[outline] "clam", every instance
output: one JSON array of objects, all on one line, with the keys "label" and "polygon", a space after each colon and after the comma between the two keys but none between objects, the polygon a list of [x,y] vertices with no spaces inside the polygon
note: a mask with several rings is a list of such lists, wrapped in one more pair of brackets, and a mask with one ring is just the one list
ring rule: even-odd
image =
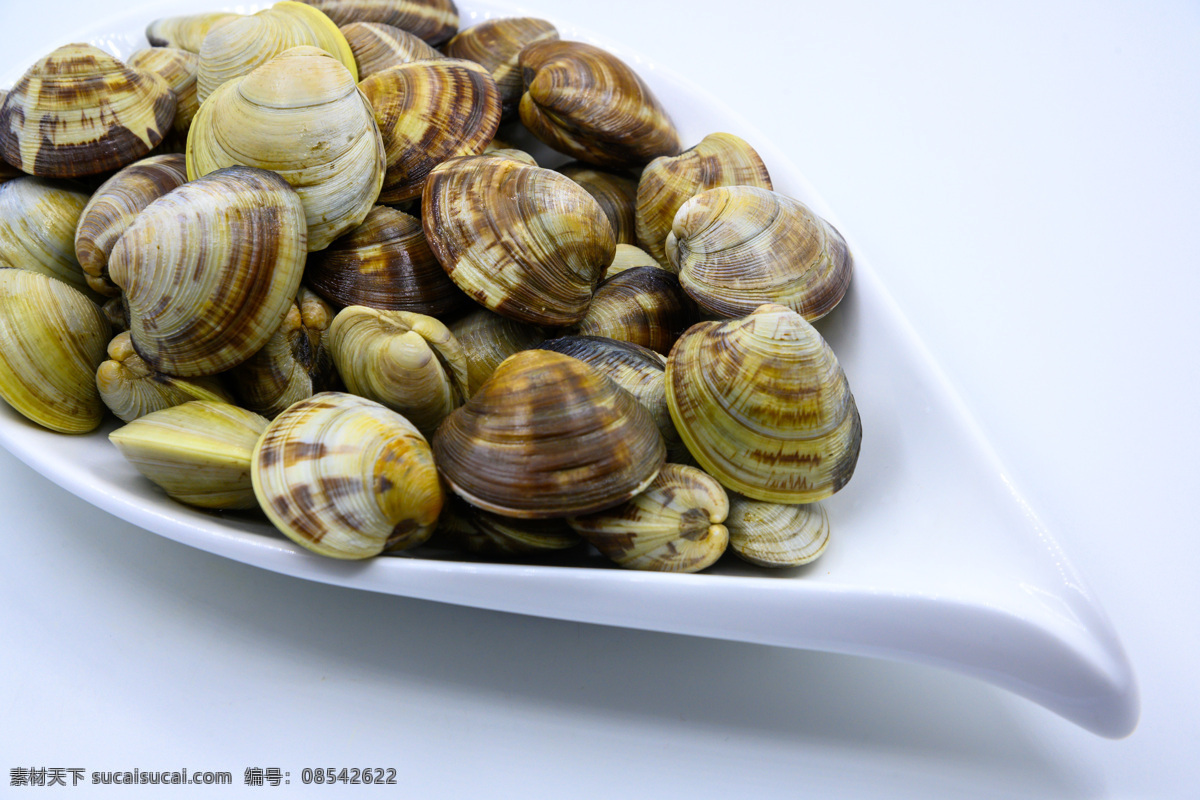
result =
[{"label": "clam", "polygon": [[534,519],[515,519],[495,514],[473,507],[451,494],[439,519],[436,535],[441,542],[469,554],[494,558],[509,558],[517,556],[531,556],[557,552],[578,546],[582,540],[563,519],[538,520]]},{"label": "clam", "polygon": [[577,328],[580,335],[600,336],[641,345],[664,355],[668,353],[676,340],[691,324],[695,316],[692,304],[682,290],[675,275],[656,267],[635,267],[608,278],[597,286],[593,299]]},{"label": "clam", "polygon": [[256,446],[252,461],[252,481],[259,503],[274,525],[292,540],[313,552],[336,558],[357,559],[372,557],[387,549],[406,549],[426,541],[433,531],[445,499],[428,443],[405,417],[367,399],[343,393],[326,392],[296,403],[272,421]]},{"label": "clam", "polygon": [[558,168],[558,171],[579,184],[595,198],[609,219],[618,245],[634,245],[638,241],[635,226],[635,212],[638,181],[628,176],[596,168],[590,165],[573,162]]},{"label": "clam", "polygon": [[403,415],[425,435],[431,435],[444,418],[466,399],[468,388],[467,356],[445,325],[432,317],[403,311],[385,311],[359,306],[350,306],[339,312],[329,330],[330,348],[338,371],[350,392],[376,401]]},{"label": "clam", "polygon": [[347,25],[354,22],[380,22],[410,32],[432,46],[437,46],[452,37],[458,29],[459,15],[453,0],[302,0],[307,4],[319,9],[340,25]]},{"label": "clam", "polygon": [[104,403],[121,421],[130,422],[153,412],[192,401],[207,401],[231,404],[235,401],[217,376],[206,376],[191,378],[179,378],[158,372],[148,365],[134,350],[130,334],[126,331],[115,336],[107,347],[108,360],[99,365],[95,375],[96,385]]},{"label": "clam", "polygon": [[44,274],[62,281],[80,290],[86,289],[88,283],[77,259],[74,243],[75,229],[89,197],[72,183],[23,176],[0,184],[0,263]]},{"label": "clam", "polygon": [[606,279],[625,271],[637,267],[660,267],[656,260],[642,249],[632,245],[618,243],[615,252],[614,257],[605,274]]},{"label": "clam", "polygon": [[132,339],[137,352],[158,371],[177,376],[213,375],[244,361],[262,347],[279,326],[297,292],[304,265],[306,234],[304,210],[297,193],[277,174],[237,165],[184,184],[154,201],[141,212],[113,247],[109,262],[110,279],[123,290],[130,313]]},{"label": "clam", "polygon": [[621,505],[594,514],[572,517],[568,521],[572,528],[602,553],[623,567],[668,572],[697,572],[715,563],[724,552],[729,542],[730,534],[723,524],[731,506],[721,484],[695,467],[668,463],[664,465],[654,480],[645,490]]},{"label": "clam", "polygon": [[743,317],[765,302],[787,306],[812,322],[832,311],[848,289],[853,269],[851,253],[839,232],[800,202],[768,190],[746,186],[714,188],[698,194],[683,204],[675,217],[673,229],[666,241],[666,252],[686,292],[709,314],[724,318]]},{"label": "clam", "polygon": [[352,50],[337,25],[324,14],[310,6],[289,0],[283,0],[253,15],[237,16],[214,27],[204,39],[200,48],[197,87],[197,96],[202,103],[226,82],[246,75],[289,49],[302,46],[319,48],[341,63],[356,83],[358,79],[357,67]]},{"label": "clam", "polygon": [[444,53],[449,57],[467,59],[481,64],[489,71],[499,89],[505,118],[515,114],[524,89],[523,78],[518,59],[521,49],[534,42],[556,40],[560,37],[555,27],[546,20],[529,17],[508,17],[485,20],[459,32],[443,46]]},{"label": "clam", "polygon": [[665,242],[679,208],[690,198],[703,191],[720,186],[749,185],[771,190],[773,186],[766,167],[754,149],[742,139],[730,133],[715,133],[707,136],[697,145],[676,156],[656,158],[643,171],[636,188],[636,236],[647,251],[664,267],[674,270],[666,256]]},{"label": "clam", "polygon": [[81,43],[62,46],[31,66],[0,104],[0,158],[25,172],[46,177],[71,178],[98,174],[138,160],[160,143],[174,120],[176,99],[166,81],[156,75],[128,67],[119,60],[94,47]]},{"label": "clam", "polygon": [[552,171],[489,155],[451,159],[432,170],[422,198],[422,222],[432,250],[454,283],[479,303],[504,316],[537,325],[570,326],[583,318],[597,282],[612,259],[615,244],[610,224],[595,200],[573,181]]},{"label": "clam", "polygon": [[494,136],[500,120],[500,95],[488,71],[474,62],[458,59],[439,59],[406,63],[374,74],[360,83],[360,88],[373,107],[386,152],[387,170],[378,201],[385,204],[401,203],[419,197],[430,172],[439,163],[454,157],[479,154]]},{"label": "clam", "polygon": [[178,152],[183,152],[191,122],[200,105],[197,80],[199,67],[199,54],[178,48],[154,47],[133,52],[128,59],[128,66],[158,75],[166,81],[175,95],[177,102],[172,131],[174,137],[179,146]]},{"label": "clam", "polygon": [[337,377],[328,343],[328,330],[334,317],[333,309],[315,293],[302,286],[279,327],[260,350],[225,374],[243,406],[268,418],[273,418],[294,403],[335,386]]},{"label": "clam", "polygon": [[187,181],[183,154],[169,154],[148,157],[125,167],[100,186],[87,202],[80,215],[74,233],[74,251],[90,289],[109,297],[117,296],[120,290],[108,277],[108,258],[117,241],[141,211],[153,201]]},{"label": "clam", "polygon": [[411,311],[436,317],[463,307],[470,302],[448,277],[430,249],[418,218],[387,206],[375,206],[361,224],[338,239],[323,251],[311,254],[308,260],[305,275],[306,284],[338,306],[361,305],[382,309]]},{"label": "clam", "polygon": [[242,15],[228,12],[208,12],[196,14],[163,18],[151,22],[146,29],[146,36],[151,46],[176,48],[199,54],[204,39],[213,28],[222,23],[236,18]]},{"label": "clam", "polygon": [[597,336],[568,336],[537,343],[537,349],[550,350],[579,359],[632,394],[650,414],[662,436],[669,461],[676,462],[688,458],[687,451],[674,426],[666,401],[665,372],[666,359],[661,355],[640,345]]},{"label": "clam", "polygon": [[393,26],[375,22],[356,22],[340,27],[353,53],[357,66],[360,81],[387,68],[414,61],[438,58],[442,55],[415,35]]},{"label": "clam", "polygon": [[850,480],[858,458],[861,433],[859,414],[842,368],[821,335],[797,313],[778,305],[765,305],[745,318],[726,322],[701,322],[689,329],[676,344],[667,360],[666,383],[668,406],[676,427],[695,460],[725,487],[755,499],[788,504],[813,502],[832,495]]},{"label": "clam", "polygon": [[650,89],[628,65],[607,51],[585,43],[564,41],[544,41],[530,44],[521,51],[519,61],[525,77],[525,91],[518,106],[521,120],[534,135],[554,149],[591,164],[612,169],[621,169],[641,165],[659,156],[674,155],[680,151],[679,137],[672,121]]},{"label": "clam", "polygon": [[36,272],[20,269],[0,269],[0,397],[21,414],[41,426],[63,433],[86,433],[99,425],[105,410],[95,384],[96,369],[104,359],[110,326],[97,306],[70,285]]},{"label": "clam", "polygon": [[448,324],[450,331],[462,347],[467,360],[468,376],[468,397],[476,392],[506,358],[518,352],[532,347],[545,337],[541,328],[506,318],[477,306],[474,310]]},{"label": "clam", "polygon": [[213,509],[252,509],[258,506],[251,479],[251,460],[255,446],[268,425],[267,420],[245,409],[223,402],[194,400],[147,414],[110,433],[109,438],[122,454],[144,476],[177,500],[197,507]]},{"label": "clam", "polygon": [[632,396],[579,360],[545,350],[519,352],[502,363],[483,386],[444,421],[431,442],[440,471],[454,492],[473,505],[502,515],[525,519],[578,516],[611,507],[644,490],[665,461],[665,447],[650,415]]},{"label": "clam", "polygon": [[829,522],[827,513],[820,503],[789,505],[759,501],[733,494],[730,497],[730,511],[725,523],[729,531],[729,547],[744,560],[762,567],[789,567],[802,565],[815,560],[824,552],[829,538]]},{"label": "clam", "polygon": [[384,149],[370,104],[356,86],[353,76],[335,59],[316,47],[298,47],[281,54],[242,78],[226,83],[205,102],[193,121],[187,152],[188,177],[192,180],[220,168],[240,164],[275,171],[296,189],[303,203],[308,223],[307,249],[314,251],[324,249],[337,237],[361,223],[372,208],[382,186],[384,174]]}]

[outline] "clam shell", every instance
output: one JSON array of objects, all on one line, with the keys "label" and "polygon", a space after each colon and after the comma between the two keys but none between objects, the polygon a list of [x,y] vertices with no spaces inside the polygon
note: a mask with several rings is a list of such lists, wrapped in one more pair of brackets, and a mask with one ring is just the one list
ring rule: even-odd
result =
[{"label": "clam shell", "polygon": [[193,506],[212,509],[253,509],[258,507],[251,479],[251,460],[255,446],[268,424],[267,420],[252,412],[226,403],[195,400],[145,415],[112,432],[108,438],[141,473],[175,499]]},{"label": "clam shell", "polygon": [[707,136],[697,145],[676,156],[657,158],[644,168],[637,185],[635,205],[636,236],[646,250],[665,268],[675,271],[665,253],[665,242],[679,208],[690,198],[703,191],[720,186],[749,185],[771,190],[773,186],[766,167],[757,153],[747,142],[730,133],[715,133]]},{"label": "clam shell", "polygon": [[23,176],[0,184],[0,263],[40,273],[55,278],[81,290],[86,290],[88,283],[77,259],[74,243],[75,228],[88,202],[88,195],[71,183]]},{"label": "clam shell", "polygon": [[314,293],[302,286],[279,327],[262,348],[248,359],[225,373],[242,405],[270,420],[294,403],[336,386],[337,377],[328,343],[328,330],[334,317],[333,309]]},{"label": "clam shell", "polygon": [[96,369],[104,359],[110,326],[96,305],[81,293],[67,284],[36,272],[20,269],[0,269],[0,397],[21,414],[41,426],[63,433],[85,433],[97,427],[106,412],[95,384]]},{"label": "clam shell", "polygon": [[176,48],[199,54],[204,39],[212,29],[221,23],[237,18],[242,15],[226,12],[210,12],[204,13],[163,18],[151,22],[146,29],[146,36],[151,46]]},{"label": "clam shell", "polygon": [[337,237],[361,223],[374,205],[384,178],[384,149],[370,104],[357,88],[353,76],[335,59],[317,48],[298,47],[281,54],[244,77],[223,85],[201,108],[193,121],[187,152],[188,177],[193,180],[216,169],[239,164],[275,171],[297,190],[308,220],[307,248],[312,252],[326,248]]},{"label": "clam shell", "polygon": [[109,260],[110,278],[122,289],[130,311],[132,339],[139,354],[158,371],[181,376],[217,374],[245,360],[262,347],[279,326],[298,289],[304,265],[306,233],[303,207],[297,194],[277,174],[248,167],[236,166],[221,170],[178,187],[146,207],[115,244]]},{"label": "clam shell", "polygon": [[730,511],[726,523],[730,539],[729,546],[741,558],[758,566],[771,567],[792,567],[812,562],[824,553],[829,539],[829,522],[827,512],[819,503],[788,505],[759,501],[733,494],[730,498]]},{"label": "clam shell", "polygon": [[652,483],[642,492],[623,504],[594,514],[569,518],[568,522],[574,530],[606,556],[625,568],[671,572],[697,572],[715,563],[724,552],[729,542],[729,532],[723,524],[729,511],[729,500],[720,484],[701,470],[688,466],[668,463],[664,465]]},{"label": "clam shell", "polygon": [[459,27],[459,14],[453,0],[302,0],[307,4],[319,9],[340,25],[347,25],[354,22],[379,22],[410,32],[432,46],[436,46],[451,38]]},{"label": "clam shell", "polygon": [[579,184],[597,200],[610,222],[618,245],[633,245],[637,243],[637,235],[635,225],[635,212],[638,181],[630,177],[576,162],[559,167],[558,171]]},{"label": "clam shell", "polygon": [[798,201],[767,190],[746,186],[712,188],[695,196],[681,206],[665,244],[669,260],[677,268],[683,289],[708,313],[721,318],[743,317],[765,302],[785,305],[813,322],[833,309],[848,290],[854,263],[844,239],[836,229]]},{"label": "clam shell", "polygon": [[491,376],[500,363],[513,354],[532,347],[545,337],[541,328],[503,317],[484,308],[477,307],[472,311],[448,324],[450,331],[463,348],[467,360],[468,376],[468,396],[474,394]]},{"label": "clam shell", "polygon": [[148,157],[122,169],[100,186],[87,202],[80,215],[74,234],[74,251],[90,288],[108,297],[115,297],[121,291],[108,277],[108,258],[117,241],[141,211],[153,201],[186,182],[187,178],[183,154],[169,154]]},{"label": "clam shell", "polygon": [[[0,185],[15,178],[23,176],[25,174],[15,167],[9,164],[0,157]],[[7,90],[0,90],[0,106],[2,106],[5,98],[8,94]]]},{"label": "clam shell", "polygon": [[0,157],[27,173],[47,177],[70,178],[99,174],[136,161],[160,143],[173,122],[177,101],[166,81],[156,75],[131,68],[101,50],[85,44],[72,44],[60,47],[33,65],[9,92],[0,108]]},{"label": "clam shell", "polygon": [[692,304],[681,288],[677,276],[656,267],[635,267],[605,279],[596,289],[585,316],[578,325],[578,334],[588,336],[599,336],[640,345],[665,355],[683,332],[689,327],[696,317]]},{"label": "clam shell", "polygon": [[441,54],[415,35],[393,26],[374,22],[354,22],[340,28],[354,54],[360,81],[376,73],[395,66],[414,61],[440,58]]},{"label": "clam shell", "polygon": [[629,394],[579,360],[550,351],[528,350],[508,358],[473,396],[443,422],[432,441],[439,469],[452,489],[470,504],[498,514],[525,519],[566,517],[594,512],[627,500],[648,485],[665,461],[663,441],[647,411]]},{"label": "clam shell", "polygon": [[503,114],[506,118],[515,115],[524,89],[524,83],[518,57],[524,47],[535,42],[557,40],[559,35],[555,27],[546,20],[529,17],[511,17],[485,20],[459,32],[442,47],[446,56],[471,60],[482,65],[489,71],[499,90],[503,106]]},{"label": "clam shell", "polygon": [[350,392],[378,402],[403,415],[425,435],[431,435],[444,418],[466,399],[468,387],[466,354],[445,325],[432,317],[403,311],[385,311],[359,306],[349,306],[338,313],[329,330],[330,349],[338,371]]},{"label": "clam shell", "polygon": [[525,76],[525,91],[518,106],[521,120],[534,135],[554,149],[591,164],[612,169],[621,169],[640,165],[660,156],[677,154],[680,150],[679,136],[670,117],[649,88],[629,66],[606,50],[584,43],[564,41],[543,41],[528,45],[520,52],[520,64]]},{"label": "clam shell", "polygon": [[491,558],[525,557],[557,552],[578,546],[583,540],[563,519],[541,520],[515,519],[494,514],[471,506],[451,494],[439,519],[436,535],[441,542],[473,555]]},{"label": "clam shell", "polygon": [[96,370],[96,384],[104,404],[121,420],[130,422],[153,412],[192,401],[208,401],[231,404],[235,402],[217,376],[179,378],[158,372],[148,365],[134,350],[130,334],[126,331],[119,334],[110,342],[107,349],[108,358]]},{"label": "clam shell", "polygon": [[689,457],[671,418],[666,399],[665,374],[666,359],[661,355],[641,345],[595,336],[567,336],[538,343],[537,349],[549,350],[576,358],[586,363],[633,395],[650,414],[661,434],[667,451],[667,460],[674,462]]},{"label": "clam shell", "polygon": [[165,80],[176,97],[177,103],[172,129],[175,136],[184,144],[192,119],[199,108],[198,83],[199,57],[197,53],[177,48],[154,47],[133,52],[128,59],[128,66],[158,75]]},{"label": "clam shell", "polygon": [[324,392],[294,405],[272,421],[255,448],[252,463],[252,478],[256,497],[273,524],[293,541],[317,553],[335,558],[358,559],[375,556],[385,549],[404,549],[424,542],[432,534],[445,498],[427,441],[404,417],[374,402],[348,394]]},{"label": "clam shell", "polygon": [[687,447],[700,465],[727,488],[755,499],[788,504],[813,502],[832,495],[850,480],[858,458],[861,435],[859,412],[840,364],[818,332],[799,315],[781,306],[765,305],[744,319],[722,322],[702,322],[689,329],[676,344],[667,360],[667,398],[671,416]]},{"label": "clam shell", "polygon": [[446,161],[431,172],[422,200],[422,221],[431,249],[455,284],[480,304],[504,316],[533,324],[556,326],[575,324],[583,317],[596,283],[611,260],[615,247],[611,227],[596,201],[577,184],[556,172],[497,157],[477,156]]},{"label": "clam shell", "polygon": [[441,162],[454,157],[479,154],[493,137],[500,122],[500,98],[494,82],[486,69],[476,63],[459,59],[440,59],[406,63],[375,74],[360,82],[360,88],[373,107],[386,152],[387,171],[378,201],[385,204],[401,203],[419,197],[431,170]]},{"label": "clam shell", "polygon": [[375,206],[360,225],[341,237],[324,250],[310,255],[305,272],[305,283],[335,304],[341,306],[362,305],[380,309],[411,311],[432,316],[439,316],[469,305],[469,300],[450,280],[430,249],[418,218],[387,206]]},{"label": "clam shell", "polygon": [[226,82],[247,75],[289,49],[302,46],[319,48],[341,63],[356,84],[358,80],[357,66],[351,48],[335,23],[317,9],[302,3],[283,0],[255,14],[236,17],[215,27],[204,39],[199,52],[197,95],[201,104]]}]

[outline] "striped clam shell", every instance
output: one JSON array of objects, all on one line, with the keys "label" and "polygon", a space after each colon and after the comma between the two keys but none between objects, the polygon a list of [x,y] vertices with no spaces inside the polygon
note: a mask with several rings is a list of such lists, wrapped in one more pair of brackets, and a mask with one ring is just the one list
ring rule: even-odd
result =
[{"label": "striped clam shell", "polygon": [[827,512],[820,503],[789,505],[759,501],[731,493],[730,500],[730,512],[726,522],[729,532],[731,549],[744,560],[762,567],[787,567],[798,566],[812,562],[824,553],[829,540],[830,528]]},{"label": "striped clam shell", "polygon": [[502,515],[525,519],[547,519],[580,515],[607,508],[629,499],[647,486],[665,462],[665,448],[652,418],[634,397],[578,359],[543,350],[528,350],[509,357],[465,404],[448,416],[433,438],[433,449],[442,474],[455,493],[473,505]]},{"label": "striped clam shell", "polygon": [[426,541],[433,532],[445,499],[428,443],[406,418],[365,398],[327,391],[295,404],[273,420],[254,449],[251,478],[259,503],[274,525],[292,540],[313,552],[336,558],[359,559],[375,556],[387,549],[406,549]]},{"label": "striped clam shell", "polygon": [[608,278],[597,286],[592,301],[577,328],[579,335],[604,337],[637,344],[666,355],[678,338],[696,319],[694,306],[682,289],[676,276],[656,267],[635,267]]},{"label": "striped clam shell", "polygon": [[618,244],[633,245],[637,243],[635,224],[635,210],[638,181],[631,177],[577,162],[572,162],[557,168],[559,172],[579,184],[595,198],[608,217]]},{"label": "striped clam shell", "polygon": [[621,505],[593,514],[571,518],[567,521],[575,531],[613,561],[625,568],[670,572],[697,572],[715,563],[725,551],[729,541],[729,532],[723,524],[729,511],[729,499],[720,484],[702,471],[693,467],[669,463],[664,465],[654,480],[645,490]]},{"label": "striped clam shell", "polygon": [[746,318],[724,322],[702,322],[689,329],[676,344],[667,360],[666,383],[668,406],[676,427],[695,460],[725,487],[755,499],[781,503],[810,503],[832,495],[851,479],[859,454],[862,422],[839,361],[817,331],[798,314],[782,306],[764,305]]},{"label": "striped clam shell", "polygon": [[436,46],[451,38],[459,27],[459,14],[453,0],[301,0],[309,5],[319,9],[340,25],[347,25],[354,22],[379,22],[399,28],[413,34],[432,46]]},{"label": "striped clam shell", "polygon": [[199,55],[179,48],[153,47],[134,52],[128,59],[128,66],[158,75],[166,81],[175,95],[177,103],[172,129],[179,144],[184,144],[192,119],[199,108],[198,85]]},{"label": "striped clam shell", "polygon": [[77,259],[74,243],[75,229],[88,203],[88,196],[75,183],[23,176],[0,184],[0,263],[41,273],[62,281],[80,290],[86,290],[88,283]]},{"label": "striped clam shell", "polygon": [[63,433],[86,433],[99,425],[106,412],[95,383],[96,370],[105,357],[105,349],[110,334],[108,322],[94,303],[70,285],[39,273],[21,269],[0,269],[0,397],[21,414],[41,426]]},{"label": "striped clam shell", "polygon": [[0,108],[0,158],[27,173],[46,177],[73,178],[93,175],[116,169],[141,158],[160,143],[174,120],[177,101],[166,81],[156,75],[128,67],[119,60],[97,48],[84,44],[71,44],[60,47],[34,64],[9,92]]},{"label": "striped clam shell", "polygon": [[412,61],[440,58],[441,54],[419,38],[408,32],[386,24],[374,22],[356,22],[340,27],[353,53],[357,66],[360,81],[380,71]]},{"label": "striped clam shell", "polygon": [[500,97],[490,73],[476,63],[459,59],[439,59],[406,63],[377,73],[362,81],[359,87],[371,103],[386,151],[387,171],[378,201],[385,204],[397,204],[419,197],[431,170],[446,159],[481,153],[494,136],[500,122]]},{"label": "striped clam shell", "polygon": [[559,35],[555,27],[546,20],[529,17],[507,17],[485,20],[459,32],[443,46],[443,52],[449,57],[467,59],[482,64],[490,73],[500,90],[505,118],[515,115],[524,89],[524,83],[518,57],[524,47],[535,42],[557,40]]},{"label": "striped clam shell", "polygon": [[136,351],[159,372],[180,376],[211,375],[243,362],[264,345],[281,323],[299,287],[305,259],[306,226],[300,197],[277,174],[244,166],[226,168],[180,186],[147,206],[119,239],[110,256],[109,267],[111,280],[122,289],[130,311],[131,333]]},{"label": "striped clam shell", "polygon": [[520,62],[525,78],[525,90],[519,105],[520,119],[533,134],[554,149],[591,164],[612,169],[622,169],[642,165],[659,156],[678,154],[681,148],[678,132],[666,111],[650,89],[630,67],[611,53],[589,44],[566,41],[544,41],[528,45],[520,52]]},{"label": "striped clam shell", "polygon": [[361,223],[374,205],[384,178],[384,149],[370,104],[358,88],[352,75],[334,57],[315,47],[294,47],[239,79],[226,83],[205,102],[194,119],[188,141],[187,166],[189,180],[235,163],[275,171],[296,189],[303,203],[308,223],[307,247],[311,252],[326,248],[337,237]]},{"label": "striped clam shell", "polygon": [[289,0],[283,0],[253,15],[240,16],[216,26],[204,39],[199,54],[197,97],[202,103],[226,82],[246,75],[289,49],[302,46],[316,47],[326,52],[342,64],[351,75],[354,82],[358,81],[357,66],[348,43],[336,24],[319,11],[307,5]]},{"label": "striped clam shell", "polygon": [[187,181],[183,154],[168,154],[148,157],[123,168],[98,188],[88,201],[81,214],[74,235],[74,251],[91,289],[108,297],[116,297],[121,291],[108,277],[108,258],[117,241],[141,211],[153,201]]},{"label": "striped clam shell", "polygon": [[773,186],[766,167],[754,149],[741,138],[729,133],[715,133],[707,136],[697,145],[676,156],[666,156],[655,159],[643,171],[636,187],[636,236],[647,251],[665,268],[674,270],[666,255],[665,242],[680,206],[699,192],[720,186],[749,185],[771,190]]},{"label": "striped clam shell", "polygon": [[502,315],[536,325],[563,326],[577,323],[585,315],[594,287],[612,259],[615,247],[611,226],[596,201],[577,184],[556,172],[498,157],[476,156],[445,161],[431,172],[422,198],[422,222],[432,250],[455,284],[483,306]]},{"label": "striped clam shell", "polygon": [[673,230],[666,240],[666,251],[685,291],[709,314],[723,318],[743,317],[765,302],[787,306],[812,322],[830,312],[841,300],[850,285],[854,262],[845,240],[836,229],[798,201],[768,190],[748,186],[720,187],[701,192],[683,204],[674,218]]}]

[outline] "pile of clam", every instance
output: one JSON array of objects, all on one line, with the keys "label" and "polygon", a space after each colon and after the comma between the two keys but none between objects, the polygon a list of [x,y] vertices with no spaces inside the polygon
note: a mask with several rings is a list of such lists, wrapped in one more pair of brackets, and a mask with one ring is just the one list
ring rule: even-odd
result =
[{"label": "pile of clam", "polygon": [[598,46],[561,40],[550,22],[527,18],[492,19],[461,31],[453,0],[286,0],[256,14],[210,13],[156,20],[146,30],[151,46],[122,61],[87,44],[66,44],[31,66],[0,104],[0,397],[28,419],[58,432],[94,431],[110,412],[124,422],[109,438],[143,475],[179,502],[209,509],[253,509],[306,549],[335,558],[363,558],[431,543],[476,557],[527,558],[588,545],[627,568],[697,572],[729,549],[756,565],[792,566],[816,559],[828,542],[829,519],[818,502],[844,487],[855,469],[861,435],[859,414],[839,361],[810,322],[832,311],[847,290],[853,262],[840,233],[800,202],[774,192],[766,166],[747,141],[715,132],[685,150],[667,111],[630,67]]}]

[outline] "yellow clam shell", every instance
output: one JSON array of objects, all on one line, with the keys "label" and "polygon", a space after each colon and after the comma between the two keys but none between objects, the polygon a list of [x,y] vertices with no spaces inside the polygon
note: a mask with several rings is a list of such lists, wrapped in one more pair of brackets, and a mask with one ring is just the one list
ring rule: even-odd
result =
[{"label": "yellow clam shell", "polygon": [[130,334],[126,330],[112,339],[107,348],[108,359],[99,366],[96,373],[96,385],[105,404],[120,420],[131,422],[150,413],[188,402],[201,400],[231,404],[233,399],[217,376],[201,376],[189,379],[165,375],[152,369],[134,350]]},{"label": "yellow clam shell", "polygon": [[0,184],[0,263],[44,274],[62,281],[82,291],[87,290],[88,282],[77,258],[74,240],[76,227],[89,201],[88,195],[71,182],[23,176]]}]

